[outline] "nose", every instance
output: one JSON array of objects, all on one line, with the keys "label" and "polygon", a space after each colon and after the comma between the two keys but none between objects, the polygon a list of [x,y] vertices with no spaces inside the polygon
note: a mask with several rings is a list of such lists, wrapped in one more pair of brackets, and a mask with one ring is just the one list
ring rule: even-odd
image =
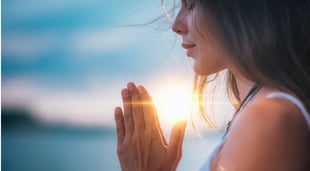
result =
[{"label": "nose", "polygon": [[174,32],[180,35],[183,35],[187,33],[188,29],[186,23],[186,19],[185,15],[180,12],[179,12],[173,24],[172,29]]}]

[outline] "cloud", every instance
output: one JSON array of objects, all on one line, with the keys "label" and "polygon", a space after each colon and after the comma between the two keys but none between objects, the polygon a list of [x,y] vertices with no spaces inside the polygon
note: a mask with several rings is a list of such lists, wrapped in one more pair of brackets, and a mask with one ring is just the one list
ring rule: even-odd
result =
[{"label": "cloud", "polygon": [[137,40],[143,38],[143,33],[137,34],[138,30],[134,30],[118,28],[102,28],[100,29],[90,30],[86,30],[77,32],[71,36],[70,47],[71,45],[71,50],[74,54],[74,56],[85,56],[85,54],[101,54],[113,52],[121,50],[130,47],[134,44],[137,44]]},{"label": "cloud", "polygon": [[97,56],[95,54],[104,54],[113,52],[120,51],[133,46],[140,42],[137,40],[141,40],[146,33],[145,31],[116,28],[97,28],[93,29],[89,29],[77,30],[73,32],[65,34],[65,32],[54,32],[32,33],[10,33],[3,36],[2,45],[2,50],[7,56],[14,57],[19,60],[27,59],[34,59],[39,58],[42,54],[46,54],[50,52],[59,50],[64,49],[71,53],[72,57],[86,57]]},{"label": "cloud", "polygon": [[45,33],[30,34],[20,33],[12,33],[4,35],[2,41],[2,52],[6,55],[7,55],[11,58],[15,58],[21,60],[28,59],[26,60],[38,58],[42,54],[44,54],[56,48],[55,46],[58,46],[58,37],[55,33],[47,32]]},{"label": "cloud", "polygon": [[95,84],[98,86],[80,90],[72,90],[58,87],[49,87],[31,79],[27,78],[16,78],[2,84],[2,107],[24,107],[32,112],[36,116],[45,122],[68,123],[66,124],[85,125],[110,126],[114,126],[113,110],[120,100],[118,95],[120,87],[99,83]]}]

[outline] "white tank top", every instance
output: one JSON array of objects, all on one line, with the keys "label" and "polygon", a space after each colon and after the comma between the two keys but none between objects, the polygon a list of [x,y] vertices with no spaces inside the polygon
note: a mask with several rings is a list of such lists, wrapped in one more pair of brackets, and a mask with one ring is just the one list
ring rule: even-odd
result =
[{"label": "white tank top", "polygon": [[[280,98],[285,99],[293,103],[301,112],[304,117],[306,122],[308,126],[309,132],[310,130],[310,117],[309,113],[299,99],[289,94],[281,92],[275,92],[267,95],[266,98]],[[199,171],[210,171],[211,169],[211,164],[214,157],[215,157],[219,150],[222,146],[226,138],[226,135],[222,140],[220,144],[216,147],[209,157],[202,166]]]},{"label": "white tank top", "polygon": [[309,113],[301,102],[300,100],[299,100],[295,97],[289,94],[280,92],[275,92],[277,93],[271,93],[266,96],[268,98],[283,98],[291,102],[296,105],[296,106],[300,111],[303,115],[305,119],[305,120],[307,123],[309,130],[310,132],[310,117]]}]

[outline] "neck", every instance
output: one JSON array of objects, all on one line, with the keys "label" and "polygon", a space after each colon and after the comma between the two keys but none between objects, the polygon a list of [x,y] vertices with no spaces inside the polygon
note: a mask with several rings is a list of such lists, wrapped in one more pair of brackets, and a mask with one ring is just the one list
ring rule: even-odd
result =
[{"label": "neck", "polygon": [[237,77],[236,75],[236,80],[237,86],[239,93],[241,102],[242,101],[243,101],[245,97],[253,86],[254,86],[255,83],[248,80],[242,77]]}]

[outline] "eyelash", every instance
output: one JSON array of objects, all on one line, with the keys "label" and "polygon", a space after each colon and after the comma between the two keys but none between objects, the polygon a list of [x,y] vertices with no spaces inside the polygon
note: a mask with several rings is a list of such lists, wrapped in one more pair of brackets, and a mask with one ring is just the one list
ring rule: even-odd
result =
[{"label": "eyelash", "polygon": [[185,8],[189,11],[193,10],[193,9],[195,5],[194,0],[182,0],[182,3]]},{"label": "eyelash", "polygon": [[184,4],[185,4],[187,10],[191,11],[194,7],[195,5],[193,1],[194,0],[184,0]]},{"label": "eyelash", "polygon": [[192,10],[194,8],[194,4],[189,4],[191,5],[188,5],[187,9],[190,10]]}]

